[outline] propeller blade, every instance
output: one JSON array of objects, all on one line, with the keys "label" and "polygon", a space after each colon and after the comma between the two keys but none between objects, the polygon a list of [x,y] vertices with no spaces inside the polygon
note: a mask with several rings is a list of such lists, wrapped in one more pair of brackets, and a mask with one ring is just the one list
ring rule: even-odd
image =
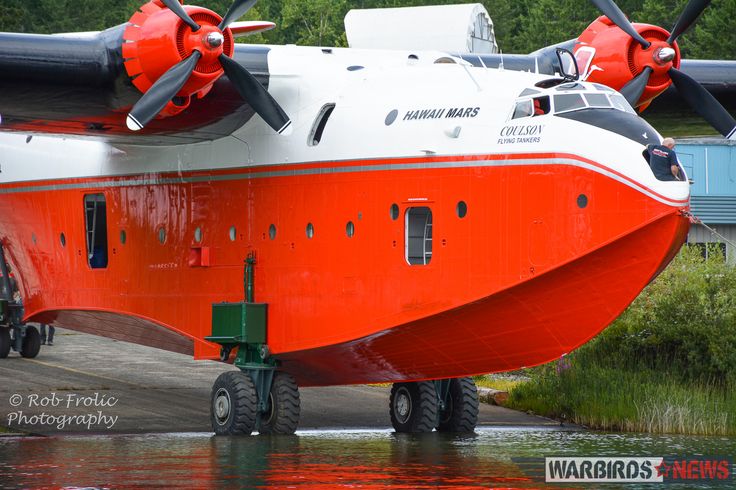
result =
[{"label": "propeller blade", "polygon": [[736,121],[714,97],[696,81],[682,72],[672,67],[668,72],[675,86],[680,94],[689,104],[698,113],[719,132],[728,139],[736,139]]},{"label": "propeller blade", "polygon": [[162,0],[163,5],[164,4],[183,21],[191,27],[194,32],[198,31],[200,27],[188,14],[182,6],[178,0]]},{"label": "propeller blade", "polygon": [[690,0],[676,22],[667,41],[668,44],[672,44],[680,35],[689,29],[689,28],[701,14],[706,7],[711,3],[711,0]]},{"label": "propeller blade", "polygon": [[642,95],[648,83],[650,76],[653,71],[651,67],[647,66],[641,73],[627,83],[620,91],[620,92],[626,99],[632,107],[635,107]]},{"label": "propeller blade", "polygon": [[201,53],[196,49],[189,57],[171,68],[158,79],[133,107],[127,117],[126,124],[130,130],[135,131],[143,129],[166,105],[181,89],[189,78],[201,57]]},{"label": "propeller blade", "polygon": [[226,14],[218,27],[221,31],[229,26],[229,25],[240,18],[249,10],[254,6],[257,0],[235,0]]},{"label": "propeller blade", "polygon": [[291,121],[280,106],[262,85],[258,82],[256,78],[238,63],[222,53],[219,58],[225,73],[241,95],[264,120],[270,126],[276,131],[280,133],[287,128]]},{"label": "propeller blade", "polygon": [[591,0],[592,4],[620,28],[635,40],[640,43],[643,48],[646,49],[652,44],[647,41],[637,32],[633,26],[613,0]]}]

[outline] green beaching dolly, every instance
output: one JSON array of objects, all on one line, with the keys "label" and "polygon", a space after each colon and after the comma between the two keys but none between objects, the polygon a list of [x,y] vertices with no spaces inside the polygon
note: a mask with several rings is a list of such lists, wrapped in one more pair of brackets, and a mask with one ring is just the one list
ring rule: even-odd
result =
[{"label": "green beaching dolly", "polygon": [[40,353],[41,340],[39,331],[33,326],[23,323],[24,310],[22,302],[18,296],[13,294],[17,289],[15,281],[10,275],[10,269],[5,259],[3,243],[0,244],[0,359],[6,358],[12,349],[20,353],[23,358],[34,358]]},{"label": "green beaching dolly", "polygon": [[292,376],[278,370],[278,360],[271,356],[267,343],[267,303],[254,303],[254,267],[256,263],[255,255],[251,252],[245,261],[244,282],[246,301],[234,303],[216,303],[212,305],[212,335],[204,339],[221,345],[220,358],[224,363],[229,359],[233,350],[237,349],[234,364],[240,370],[226,372],[220,375],[214,383],[211,395],[211,423],[216,435],[247,435],[256,430],[261,433],[292,434],[297,428],[300,412],[300,399],[297,385]]}]

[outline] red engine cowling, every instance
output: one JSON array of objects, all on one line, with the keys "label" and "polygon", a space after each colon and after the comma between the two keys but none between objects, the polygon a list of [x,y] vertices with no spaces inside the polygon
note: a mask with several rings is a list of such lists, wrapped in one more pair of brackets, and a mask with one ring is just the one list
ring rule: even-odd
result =
[{"label": "red engine cowling", "polygon": [[644,110],[652,100],[666,90],[672,82],[668,73],[671,67],[679,68],[680,60],[680,51],[676,42],[668,43],[669,32],[660,27],[648,24],[634,23],[634,27],[651,45],[645,49],[604,15],[592,22],[579,37],[574,51],[582,76],[587,76],[587,81],[604,84],[618,90],[648,67],[653,70],[642,95],[634,106]]},{"label": "red engine cowling", "polygon": [[[178,114],[188,107],[192,96],[203,97],[208,93],[214,83],[224,72],[218,58],[223,53],[231,58],[234,51],[234,42],[231,30],[227,28],[222,31],[217,28],[223,18],[216,13],[206,8],[194,6],[184,6],[185,11],[202,27],[195,32],[174,13],[158,0],[154,0],[141,7],[131,18],[123,36],[124,42],[122,48],[125,68],[133,83],[142,93],[147,92],[156,81],[170,68],[190,56],[195,48],[201,52],[202,56],[188,80],[172,101],[160,112],[158,117],[166,117]],[[209,36],[221,34],[224,39],[214,43],[208,40]]]}]

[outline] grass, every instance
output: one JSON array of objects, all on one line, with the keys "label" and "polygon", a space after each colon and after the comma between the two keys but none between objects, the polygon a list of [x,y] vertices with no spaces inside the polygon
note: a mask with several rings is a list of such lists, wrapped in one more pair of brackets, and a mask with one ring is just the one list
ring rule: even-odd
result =
[{"label": "grass", "polygon": [[546,370],[531,382],[518,385],[511,392],[506,406],[602,430],[709,435],[736,435],[736,391],[706,383],[686,382],[657,371],[641,371],[594,366],[575,366],[559,375],[552,369]]},{"label": "grass", "polygon": [[477,386],[487,388],[498,390],[498,391],[509,392],[518,386],[527,382],[527,380],[521,379],[516,379],[501,377],[487,376],[478,376],[474,378]]}]

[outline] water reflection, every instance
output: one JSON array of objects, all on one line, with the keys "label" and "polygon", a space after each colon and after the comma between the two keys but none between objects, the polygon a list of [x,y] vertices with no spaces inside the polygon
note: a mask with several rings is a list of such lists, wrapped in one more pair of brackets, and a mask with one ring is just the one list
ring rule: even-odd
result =
[{"label": "water reflection", "polygon": [[384,431],[326,432],[303,432],[291,437],[214,438],[207,434],[162,434],[102,437],[0,438],[0,488],[119,487],[159,486],[164,487],[205,488],[237,487],[246,488],[336,488],[360,485],[375,488],[469,488],[488,487],[538,488],[544,484],[533,477],[542,473],[541,463],[527,459],[553,455],[600,456],[629,455],[633,456],[694,455],[736,455],[736,439],[718,437],[654,436],[631,434],[608,434],[548,430],[484,429],[467,438],[435,433],[421,436],[411,436]]}]

